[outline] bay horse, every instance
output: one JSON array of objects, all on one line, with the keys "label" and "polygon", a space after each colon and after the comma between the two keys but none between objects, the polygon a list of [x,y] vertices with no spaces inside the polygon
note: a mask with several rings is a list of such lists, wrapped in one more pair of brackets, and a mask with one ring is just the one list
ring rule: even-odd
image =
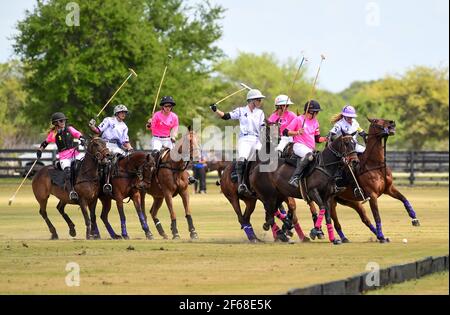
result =
[{"label": "bay horse", "polygon": [[[153,202],[149,211],[159,234],[165,239],[169,239],[168,238],[157,215],[164,200],[169,210],[171,219],[171,230],[173,239],[179,239],[180,237],[176,222],[176,214],[173,207],[172,198],[178,195],[181,196],[191,239],[198,239],[198,235],[193,223],[189,198],[189,174],[186,170],[190,162],[200,159],[200,148],[194,131],[189,126],[189,131],[179,140],[175,144],[174,149],[163,149],[156,160],[156,169],[152,178],[150,185],[145,185],[144,191],[153,197]],[[141,203],[145,210],[145,193],[141,193]]]},{"label": "bay horse", "polygon": [[[143,230],[147,239],[153,239],[153,235],[149,228],[146,217],[144,213],[145,211],[141,203],[141,193],[142,189],[145,185],[149,185],[155,168],[155,163],[154,158],[149,154],[144,152],[136,151],[119,160],[117,164],[117,170],[112,172],[111,180],[112,188],[112,195],[105,194],[102,190],[99,196],[102,206],[101,218],[109,234],[112,239],[129,239],[126,224],[126,217],[124,211],[124,199],[129,198],[133,201],[135,208]],[[121,224],[121,235],[117,235],[108,220],[108,215],[111,208],[111,202],[113,198],[116,202]],[[91,214],[91,220],[93,224],[93,228],[95,235],[99,238],[98,228],[95,221],[95,212]]]},{"label": "bay horse", "polygon": [[[244,196],[238,194],[238,185],[237,181],[233,181],[232,176],[233,170],[235,166],[232,162],[227,162],[228,164],[223,171],[219,183],[222,192],[232,206],[238,218],[238,220],[249,241],[253,243],[262,241],[256,235],[250,222],[251,216],[255,209],[258,198],[256,195]],[[274,215],[284,222],[282,230],[274,222],[272,229],[274,240],[279,240],[285,243],[289,241],[285,233],[294,227],[297,234],[300,240],[306,242],[310,240],[304,234],[299,223],[296,213],[296,204],[294,198],[286,198],[285,201],[288,207],[288,215],[287,217],[280,211],[281,205]],[[275,152],[275,145],[279,142],[275,140],[278,136],[272,132],[274,128],[270,128],[271,124],[266,121],[265,134],[266,151]],[[250,174],[253,170],[260,162],[258,151],[256,154],[257,160],[249,162],[246,170],[246,174]],[[243,200],[246,206],[243,214],[239,200]],[[264,230],[270,229],[267,225],[263,225]]]},{"label": "bay horse", "polygon": [[395,135],[395,129],[396,125],[394,121],[382,119],[368,119],[370,123],[366,149],[364,153],[359,157],[360,161],[360,168],[356,175],[359,183],[366,196],[370,197],[370,207],[376,223],[375,228],[365,214],[365,210],[360,200],[353,193],[353,180],[351,180],[346,190],[338,194],[332,202],[331,207],[335,228],[342,239],[347,239],[342,231],[336,212],[336,202],[350,207],[356,210],[360,216],[362,220],[376,236],[382,244],[390,240],[384,236],[382,230],[381,218],[379,212],[377,199],[384,193],[402,202],[412,221],[412,226],[420,226],[420,223],[413,208],[405,196],[399,192],[393,183],[393,178],[392,171],[386,163],[386,143],[389,136]]},{"label": "bay horse", "polygon": [[50,173],[56,171],[55,166],[46,166],[40,169],[33,178],[32,183],[32,187],[34,195],[40,206],[39,212],[47,224],[51,234],[51,239],[58,239],[58,235],[55,228],[49,219],[46,210],[48,199],[52,194],[60,200],[57,206],[58,210],[69,226],[69,235],[75,238],[76,234],[75,225],[64,210],[66,204],[79,204],[86,224],[86,239],[91,239],[91,222],[87,210],[95,206],[100,187],[98,172],[99,172],[99,165],[107,162],[109,152],[104,141],[100,138],[96,137],[88,142],[85,156],[82,161],[75,179],[74,188],[79,196],[78,201],[71,201],[69,197],[69,192],[63,187],[53,184]]},{"label": "bay horse", "polygon": [[325,215],[329,240],[336,245],[341,243],[334,236],[334,231],[331,223],[330,208],[329,204],[331,198],[335,192],[335,182],[334,175],[338,168],[342,167],[346,164],[354,165],[358,163],[358,158],[355,149],[355,144],[351,135],[343,135],[330,144],[321,152],[315,155],[315,159],[305,171],[305,177],[301,182],[300,189],[292,187],[288,182],[296,167],[287,163],[280,159],[270,163],[277,163],[275,172],[267,172],[260,168],[263,165],[258,165],[250,175],[250,184],[257,194],[259,199],[263,201],[264,207],[266,211],[266,221],[273,229],[274,221],[273,214],[287,197],[293,197],[293,198],[310,200],[314,201],[321,209],[318,217],[315,223],[315,227],[311,231],[310,236],[313,240],[319,235],[322,221]]}]

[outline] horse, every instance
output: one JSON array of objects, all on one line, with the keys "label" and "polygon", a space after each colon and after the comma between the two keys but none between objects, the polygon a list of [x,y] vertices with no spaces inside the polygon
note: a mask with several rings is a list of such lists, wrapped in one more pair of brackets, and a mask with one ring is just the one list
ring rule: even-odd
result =
[{"label": "horse", "polygon": [[163,149],[159,154],[156,164],[156,169],[152,178],[150,185],[146,185],[144,189],[146,191],[141,194],[141,203],[145,208],[145,192],[153,197],[153,203],[149,211],[159,234],[165,239],[169,239],[164,230],[160,221],[157,217],[158,212],[164,200],[168,207],[171,219],[171,231],[174,240],[180,238],[176,222],[176,215],[173,207],[172,198],[179,194],[182,199],[191,240],[192,239],[198,239],[198,234],[194,226],[192,218],[189,200],[189,192],[188,188],[189,182],[189,175],[186,170],[189,163],[200,157],[200,148],[194,131],[189,128],[189,131],[179,140],[175,144],[174,149]]},{"label": "horse", "polygon": [[[256,235],[250,222],[251,215],[254,211],[258,199],[256,195],[244,196],[238,194],[238,183],[233,181],[233,174],[234,164],[229,161],[223,172],[218,184],[221,188],[221,190],[232,206],[238,218],[238,220],[247,237],[250,242],[255,243],[261,241]],[[301,241],[307,242],[309,240],[304,234],[298,221],[298,218],[296,214],[296,204],[294,198],[286,198],[285,202],[288,206],[288,217],[286,218],[282,212],[278,211],[273,214],[284,222],[282,231],[275,223],[272,231],[275,240],[279,240],[285,242],[289,241],[284,232],[289,231],[293,226]],[[271,125],[266,120],[266,126],[265,130],[266,138],[266,150],[273,152],[275,142],[275,135],[271,132],[272,128],[267,128]],[[250,174],[257,165],[262,162],[258,158],[259,154],[257,154],[257,160],[249,163],[246,170],[246,174]],[[243,200],[246,206],[243,215],[239,200]],[[267,226],[263,225],[263,230],[268,230]]]},{"label": "horse", "polygon": [[[99,196],[102,206],[101,218],[109,234],[112,239],[129,239],[128,233],[126,227],[126,219],[124,211],[123,200],[129,197],[133,202],[143,230],[147,239],[153,239],[153,235],[148,226],[146,217],[141,202],[141,190],[146,185],[150,185],[150,181],[155,167],[155,163],[154,159],[150,154],[143,152],[136,151],[117,161],[117,169],[114,170],[111,178],[112,189],[112,195],[101,192]],[[111,226],[108,220],[108,215],[111,208],[111,202],[113,198],[115,200],[120,218],[121,226],[121,235],[117,235]],[[100,238],[95,218],[95,210],[91,214],[91,220],[95,235]]]},{"label": "horse", "polygon": [[71,237],[76,237],[75,225],[64,211],[66,204],[79,204],[86,224],[86,239],[91,239],[91,221],[87,212],[87,208],[92,209],[95,205],[98,195],[100,187],[98,173],[100,164],[105,164],[109,155],[109,151],[106,146],[105,142],[100,138],[94,138],[88,142],[85,156],[81,163],[78,173],[75,180],[74,189],[78,193],[79,197],[78,201],[71,201],[69,197],[69,192],[62,187],[57,185],[52,182],[51,174],[57,171],[54,166],[46,166],[39,170],[37,174],[33,177],[32,184],[33,193],[40,206],[39,212],[47,224],[51,234],[51,239],[58,239],[58,235],[55,228],[49,219],[46,210],[48,199],[51,194],[57,197],[59,201],[57,208],[60,213],[67,223],[69,227],[69,233]]},{"label": "horse", "polygon": [[315,155],[315,162],[311,162],[300,185],[300,190],[289,185],[288,180],[292,175],[295,167],[287,163],[283,163],[283,159],[279,159],[270,163],[277,163],[276,170],[272,172],[268,172],[261,168],[264,165],[258,165],[249,176],[250,182],[259,199],[263,202],[266,213],[266,221],[273,229],[274,223],[273,215],[283,201],[288,197],[314,201],[321,209],[314,228],[311,231],[310,236],[313,240],[319,235],[322,221],[325,215],[329,239],[335,245],[340,244],[340,240],[335,239],[333,228],[331,222],[329,202],[334,193],[335,182],[334,175],[337,169],[347,164],[354,166],[358,163],[358,159],[355,149],[355,144],[351,135],[343,135],[330,144],[321,152]]},{"label": "horse", "polygon": [[377,199],[384,193],[398,200],[402,201],[407,212],[412,220],[412,225],[418,227],[420,223],[413,208],[405,196],[394,186],[392,172],[386,162],[386,143],[389,136],[395,135],[395,121],[382,119],[368,119],[370,123],[369,131],[367,141],[366,151],[359,157],[360,161],[360,168],[356,175],[359,183],[363,190],[370,199],[370,207],[376,223],[376,229],[372,224],[365,214],[365,210],[360,201],[353,193],[353,183],[350,183],[344,191],[335,196],[335,200],[331,202],[331,210],[335,227],[336,230],[342,239],[347,239],[342,231],[336,212],[336,202],[351,207],[357,211],[363,221],[376,236],[380,243],[384,243],[390,241],[383,234]]}]

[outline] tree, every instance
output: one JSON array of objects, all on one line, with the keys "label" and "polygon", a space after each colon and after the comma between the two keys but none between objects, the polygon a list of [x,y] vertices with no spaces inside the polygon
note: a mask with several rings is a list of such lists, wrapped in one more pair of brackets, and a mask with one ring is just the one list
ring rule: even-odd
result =
[{"label": "tree", "polygon": [[194,8],[183,6],[183,0],[110,0],[106,2],[99,0],[79,1],[79,26],[67,26],[66,15],[72,13],[66,9],[67,1],[59,0],[39,1],[32,12],[27,11],[25,19],[18,23],[19,34],[15,38],[14,49],[19,55],[27,73],[25,85],[29,95],[25,110],[27,117],[32,123],[42,127],[48,125],[50,115],[56,111],[63,111],[74,125],[87,131],[87,121],[96,115],[129,73],[128,68],[133,68],[138,74],[138,78],[130,80],[99,119],[111,114],[113,106],[123,102],[130,110],[131,114],[127,122],[132,140],[137,133],[144,133],[146,120],[151,114],[161,76],[169,53],[174,57],[169,66],[167,78],[160,95],[173,95],[177,102],[176,110],[182,123],[186,123],[199,109],[199,105],[194,103],[197,94],[207,94],[205,82],[211,69],[209,65],[223,54],[214,44],[221,37],[221,29],[217,24],[224,10],[219,6],[210,6],[206,1]]},{"label": "tree", "polygon": [[361,115],[366,115],[373,118],[384,118],[396,121],[398,134],[389,141],[397,147],[411,150],[436,149],[436,144],[442,149],[448,149],[449,121],[449,92],[448,87],[449,81],[448,68],[431,68],[419,66],[411,69],[401,76],[390,76],[365,86],[353,96],[352,102],[358,105]]}]

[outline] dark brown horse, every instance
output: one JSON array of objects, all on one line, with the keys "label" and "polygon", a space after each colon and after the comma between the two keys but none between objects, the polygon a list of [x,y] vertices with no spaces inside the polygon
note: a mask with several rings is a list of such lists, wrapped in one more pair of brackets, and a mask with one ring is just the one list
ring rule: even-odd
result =
[{"label": "dark brown horse", "polygon": [[370,197],[370,205],[376,224],[375,228],[366,215],[365,210],[358,198],[353,193],[355,187],[352,180],[346,190],[336,196],[335,201],[332,202],[331,207],[332,214],[335,227],[342,240],[347,239],[342,231],[336,212],[336,201],[344,205],[351,207],[357,211],[362,220],[377,237],[378,240],[382,243],[390,240],[383,235],[377,199],[384,193],[402,202],[412,221],[412,226],[419,226],[420,224],[415,212],[411,205],[405,196],[399,192],[393,183],[393,178],[391,169],[386,165],[386,143],[389,136],[395,135],[395,129],[396,125],[394,121],[381,119],[369,119],[370,125],[368,134],[366,151],[359,157],[360,161],[360,168],[357,177],[359,184],[365,193],[366,197]]},{"label": "dark brown horse", "polygon": [[262,168],[265,165],[258,165],[250,175],[250,182],[259,199],[263,201],[264,207],[266,211],[266,222],[272,227],[274,223],[273,215],[283,201],[288,197],[311,200],[315,202],[321,209],[317,220],[315,226],[310,235],[313,239],[319,235],[323,217],[325,216],[327,225],[329,240],[336,245],[341,242],[335,238],[333,228],[331,224],[330,209],[329,202],[334,193],[335,182],[334,177],[335,172],[346,163],[354,164],[358,161],[352,136],[341,136],[316,156],[316,163],[312,165],[306,177],[301,184],[302,188],[298,189],[291,186],[288,182],[293,173],[295,167],[287,163],[283,163],[283,159],[270,162],[275,164],[276,171],[269,172]]},{"label": "dark brown horse", "polygon": [[[200,150],[195,133],[191,129],[176,144],[172,150],[163,150],[157,163],[156,169],[150,185],[146,185],[145,191],[153,197],[153,203],[150,212],[158,232],[163,238],[167,239],[168,237],[163,228],[160,221],[157,217],[158,211],[165,200],[170,213],[171,221],[171,231],[174,240],[180,238],[176,222],[176,215],[173,206],[172,198],[179,194],[181,196],[187,221],[191,239],[197,239],[198,235],[193,224],[189,199],[189,191],[188,187],[189,183],[189,174],[186,170],[189,162],[200,158]],[[141,203],[145,208],[145,194],[141,194]]]},{"label": "dark brown horse", "polygon": [[70,200],[68,191],[54,184],[51,179],[50,172],[56,171],[54,166],[48,166],[44,167],[33,177],[32,184],[33,193],[40,206],[39,212],[47,224],[51,234],[51,239],[58,239],[58,235],[55,228],[49,219],[46,210],[48,199],[51,194],[57,197],[59,201],[57,208],[69,226],[69,233],[72,237],[76,237],[75,225],[64,211],[66,204],[79,204],[82,211],[86,226],[86,238],[91,239],[91,222],[87,210],[95,208],[95,204],[98,196],[100,184],[98,174],[99,164],[106,163],[109,152],[104,141],[100,138],[95,138],[88,142],[86,154],[82,162],[75,180],[74,188],[79,196],[79,200],[75,202]]},{"label": "dark brown horse", "polygon": [[[261,241],[257,238],[250,221],[251,216],[254,211],[258,199],[256,195],[248,196],[243,196],[238,194],[238,183],[232,179],[232,175],[235,163],[227,162],[228,164],[222,174],[219,185],[220,185],[222,192],[231,204],[238,218],[240,224],[250,242],[256,242]],[[283,213],[281,204],[275,213],[274,211],[274,216],[283,221],[283,229],[280,229],[275,222],[272,226],[273,239],[288,242],[285,232],[290,233],[290,230],[293,226],[301,241],[310,241],[304,234],[299,223],[296,213],[296,204],[294,198],[286,198],[285,201],[288,206],[288,212],[287,216]],[[265,133],[265,154],[272,153],[277,154],[275,148],[278,137],[278,128],[269,127],[273,125],[266,121]],[[246,174],[251,174],[256,166],[260,164],[259,154],[258,152],[256,161],[250,162],[247,168]],[[246,207],[243,214],[240,204],[240,200],[244,201]],[[264,230],[269,230],[271,227],[266,224],[262,226]]]},{"label": "dark brown horse", "polygon": [[[153,235],[148,226],[144,209],[141,204],[141,193],[142,189],[145,185],[149,185],[155,168],[155,162],[152,156],[148,153],[136,151],[118,161],[117,170],[112,172],[111,183],[113,188],[112,195],[108,195],[101,192],[99,198],[102,204],[102,209],[101,218],[104,223],[106,228],[112,239],[129,238],[126,226],[126,217],[124,211],[124,199],[129,198],[133,201],[140,222],[147,239],[153,239]],[[111,208],[111,202],[113,198],[116,202],[117,208],[119,213],[121,225],[121,235],[117,235],[111,226],[108,220],[108,215]],[[91,213],[91,219],[93,226],[94,235],[100,237],[95,220],[95,213]]]}]

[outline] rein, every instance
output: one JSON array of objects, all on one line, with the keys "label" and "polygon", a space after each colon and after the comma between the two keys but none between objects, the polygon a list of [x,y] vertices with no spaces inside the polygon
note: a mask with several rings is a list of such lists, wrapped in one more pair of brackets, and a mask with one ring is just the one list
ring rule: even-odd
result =
[{"label": "rein", "polygon": [[[359,175],[375,170],[382,169],[384,172],[384,176],[386,181],[387,173],[387,162],[386,164],[387,157],[386,159],[387,153],[387,142],[389,135],[386,130],[386,129],[381,126],[372,124],[372,126],[382,130],[381,132],[373,133],[369,133],[367,137],[372,136],[378,138],[378,137],[382,137],[383,153],[384,158],[383,161],[377,161],[380,165],[370,168],[365,167],[366,162],[364,165],[365,170],[359,173]],[[372,146],[366,156],[370,156],[370,155],[375,147],[376,146]]]}]

